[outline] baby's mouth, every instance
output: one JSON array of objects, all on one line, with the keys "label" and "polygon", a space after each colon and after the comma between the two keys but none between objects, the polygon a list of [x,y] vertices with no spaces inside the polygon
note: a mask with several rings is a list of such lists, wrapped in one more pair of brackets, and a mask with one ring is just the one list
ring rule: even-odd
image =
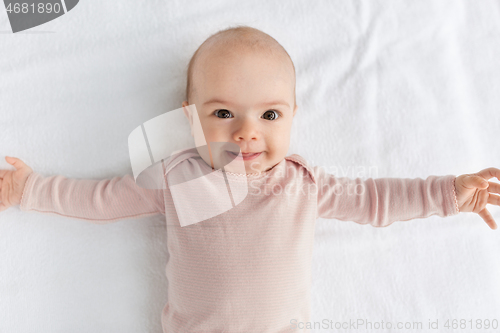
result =
[{"label": "baby's mouth", "polygon": [[[257,158],[263,152],[254,152],[250,153],[242,153],[243,160],[249,160]],[[231,156],[236,159],[241,159],[238,154],[235,153],[230,151],[227,151],[230,155]]]}]

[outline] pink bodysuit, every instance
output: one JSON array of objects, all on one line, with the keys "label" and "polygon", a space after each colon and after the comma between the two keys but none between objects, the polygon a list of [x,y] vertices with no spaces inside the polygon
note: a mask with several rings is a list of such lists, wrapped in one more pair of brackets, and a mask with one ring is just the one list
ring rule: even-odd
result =
[{"label": "pink bodysuit", "polygon": [[[20,210],[41,212],[82,219],[99,224],[157,214],[165,214],[168,250],[170,257],[166,267],[168,282],[168,300],[162,311],[161,318],[164,333],[231,332],[256,332],[260,333],[303,332],[293,324],[310,321],[311,262],[316,218],[335,219],[385,227],[396,221],[403,221],[435,215],[446,217],[459,213],[455,192],[455,176],[430,176],[426,179],[370,178],[366,180],[335,176],[327,173],[319,166],[310,166],[300,155],[294,154],[285,158],[270,170],[258,174],[244,175],[225,172],[230,181],[248,183],[248,194],[240,204],[221,214],[201,222],[180,227],[171,193],[168,187],[169,174],[164,178],[168,188],[159,190],[144,189],[136,184],[132,175],[103,180],[68,179],[62,176],[43,177],[35,172],[29,175],[20,205]],[[211,168],[197,155],[188,155],[169,166],[172,173],[212,172]],[[223,178],[223,172],[218,169],[214,174]]]}]

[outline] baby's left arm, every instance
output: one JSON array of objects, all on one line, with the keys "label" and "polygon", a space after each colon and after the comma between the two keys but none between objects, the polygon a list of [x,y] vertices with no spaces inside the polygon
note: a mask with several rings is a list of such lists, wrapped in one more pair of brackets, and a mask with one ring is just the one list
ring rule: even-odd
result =
[{"label": "baby's left arm", "polygon": [[500,184],[488,181],[489,179],[494,177],[500,180],[500,170],[496,168],[491,167],[472,174],[467,174],[458,176],[455,181],[455,185],[457,202],[460,212],[473,212],[478,214],[488,225],[492,229],[497,229],[497,225],[491,214],[486,208],[486,204],[500,205],[500,196],[491,193],[500,193]]},{"label": "baby's left arm", "polygon": [[317,217],[357,222],[363,224],[370,224],[376,227],[385,227],[396,221],[406,221],[411,219],[428,217],[432,215],[438,215],[442,217],[450,216],[463,212],[474,212],[479,214],[492,229],[497,229],[496,223],[486,208],[486,203],[500,205],[500,197],[489,192],[500,193],[500,184],[484,180],[494,177],[500,180],[500,170],[495,168],[488,168],[474,174],[437,176],[430,176],[425,179],[417,178],[413,179],[405,178],[379,178],[363,180],[359,178],[354,179],[327,174],[322,168],[313,167],[315,182],[318,188],[317,195],[318,205]]}]

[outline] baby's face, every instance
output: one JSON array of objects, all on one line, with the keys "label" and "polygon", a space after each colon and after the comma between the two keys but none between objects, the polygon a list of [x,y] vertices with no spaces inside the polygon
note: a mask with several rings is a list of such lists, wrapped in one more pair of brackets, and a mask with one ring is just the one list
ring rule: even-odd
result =
[{"label": "baby's face", "polygon": [[[294,99],[294,90],[295,80],[293,70],[290,64],[283,59],[272,58],[261,53],[251,52],[244,52],[236,57],[224,58],[212,53],[204,58],[200,58],[194,69],[192,80],[195,92],[192,100],[189,104],[195,104],[203,131],[207,142],[228,142],[238,145],[243,155],[243,161],[247,173],[253,173],[267,171],[277,164],[286,156],[289,146],[291,128],[293,118],[297,110]],[[187,108],[184,109],[192,127],[192,119]],[[207,164],[211,166],[210,160],[203,158]],[[184,100],[183,107],[188,106],[188,102]]]}]

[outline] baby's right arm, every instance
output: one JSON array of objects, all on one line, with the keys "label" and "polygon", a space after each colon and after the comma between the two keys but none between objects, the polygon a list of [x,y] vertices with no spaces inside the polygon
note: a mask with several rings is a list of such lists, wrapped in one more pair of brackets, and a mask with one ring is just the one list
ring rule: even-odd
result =
[{"label": "baby's right arm", "polygon": [[22,211],[35,211],[43,213],[47,213],[93,221],[110,222],[128,218],[133,218],[165,213],[164,209],[163,190],[144,189],[138,186],[131,175],[101,180],[71,179],[61,176],[42,177],[18,158],[5,158],[8,162],[16,167],[16,171],[0,170],[0,187],[1,195],[0,212],[18,203]]}]

